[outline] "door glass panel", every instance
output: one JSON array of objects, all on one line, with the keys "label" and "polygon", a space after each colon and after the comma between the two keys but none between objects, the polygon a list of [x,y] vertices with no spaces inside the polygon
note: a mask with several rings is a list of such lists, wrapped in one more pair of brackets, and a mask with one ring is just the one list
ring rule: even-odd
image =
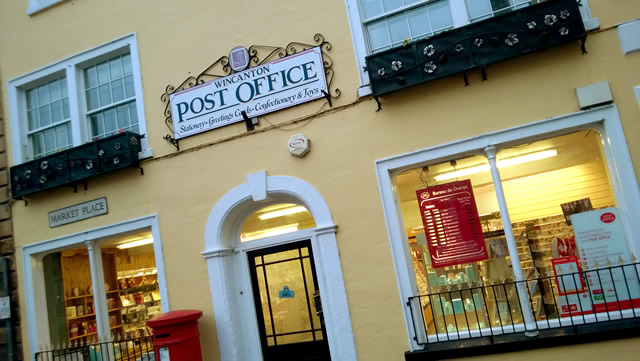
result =
[{"label": "door glass panel", "polygon": [[288,233],[315,227],[315,222],[310,212],[303,206],[295,204],[284,203],[266,207],[259,210],[247,218],[241,230],[241,234],[240,238],[241,242],[246,242],[254,240]]},{"label": "door glass panel", "polygon": [[321,318],[317,313],[314,296],[317,292],[309,240],[272,249],[254,251],[249,254],[254,290],[254,299],[257,308],[256,312],[262,329],[263,347],[288,345],[302,342],[321,341],[325,340]]}]

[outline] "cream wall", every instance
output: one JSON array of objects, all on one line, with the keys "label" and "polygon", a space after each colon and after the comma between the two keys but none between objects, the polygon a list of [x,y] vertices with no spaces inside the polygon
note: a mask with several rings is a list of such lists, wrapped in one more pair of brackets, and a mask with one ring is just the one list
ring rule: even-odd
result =
[{"label": "cream wall", "polygon": [[[479,71],[469,73],[470,86],[465,87],[461,76],[456,75],[382,97],[383,111],[376,112],[376,103],[369,97],[357,99],[358,74],[343,0],[324,1],[230,2],[124,1],[66,1],[31,17],[26,16],[27,0],[2,3],[0,14],[0,78],[8,80],[65,57],[133,32],[137,33],[148,135],[154,158],[143,161],[144,177],[133,168],[89,181],[89,190],[75,193],[68,187],[32,196],[27,207],[20,201],[12,206],[16,247],[151,214],[158,213],[171,309],[195,308],[205,311],[200,326],[205,360],[217,360],[219,354],[205,262],[200,254],[204,246],[204,228],[209,212],[224,193],[245,181],[246,174],[265,169],[269,175],[296,176],[310,183],[325,197],[339,230],[337,235],[359,360],[402,360],[408,341],[375,174],[374,161],[383,158],[559,115],[579,111],[574,88],[608,80],[622,120],[636,174],[640,176],[640,113],[632,87],[640,84],[640,52],[622,56],[614,25],[640,16],[640,3],[634,0],[590,0],[591,10],[601,23],[601,30],[591,34],[586,43],[589,54],[581,55],[577,42],[490,66],[487,81],[482,83]],[[255,134],[247,135],[242,122],[182,140],[180,153],[161,138],[167,133],[160,96],[168,84],[179,85],[188,75],[196,75],[235,46],[258,44],[284,46],[291,41],[312,42],[312,36],[319,31],[333,46],[330,53],[334,61],[335,85],[343,91],[331,110],[320,100],[263,117]],[[48,228],[47,212],[100,197],[107,197],[110,214],[53,229]],[[292,158],[285,147],[289,136],[302,131],[312,142],[312,152],[303,159]],[[601,344],[610,352],[637,345],[620,341]],[[22,317],[25,321],[24,293],[21,289]],[[293,120],[300,122],[272,128],[269,123],[282,125]],[[535,352],[562,353],[560,348]]]}]

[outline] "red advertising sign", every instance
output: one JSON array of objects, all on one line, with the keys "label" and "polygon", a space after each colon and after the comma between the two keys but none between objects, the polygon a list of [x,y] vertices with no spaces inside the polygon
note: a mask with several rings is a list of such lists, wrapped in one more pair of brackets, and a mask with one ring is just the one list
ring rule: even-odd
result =
[{"label": "red advertising sign", "polygon": [[430,187],[417,191],[417,196],[430,254],[433,267],[437,268],[489,259],[470,180],[464,180]]}]

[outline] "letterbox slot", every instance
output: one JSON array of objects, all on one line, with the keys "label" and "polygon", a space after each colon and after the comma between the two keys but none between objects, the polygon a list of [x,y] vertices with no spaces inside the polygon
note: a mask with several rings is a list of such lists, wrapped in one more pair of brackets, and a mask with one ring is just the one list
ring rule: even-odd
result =
[{"label": "letterbox slot", "polygon": [[155,337],[156,339],[167,338],[171,336],[171,334],[169,333],[167,334],[156,334]]}]

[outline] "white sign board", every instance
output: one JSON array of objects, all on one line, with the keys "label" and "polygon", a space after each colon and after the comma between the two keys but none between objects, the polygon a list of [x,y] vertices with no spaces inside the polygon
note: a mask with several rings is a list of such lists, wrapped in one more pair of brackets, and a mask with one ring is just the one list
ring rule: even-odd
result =
[{"label": "white sign board", "polygon": [[328,93],[321,49],[316,47],[299,53],[209,82],[171,95],[170,100],[175,140],[244,120],[242,113],[244,111],[249,118],[255,117],[303,103],[323,97],[323,91]]},{"label": "white sign board", "polygon": [[106,198],[100,198],[94,200],[64,208],[56,211],[49,212],[49,223],[51,228],[52,228],[94,217],[108,213],[107,203]]},{"label": "white sign board", "polygon": [[7,319],[11,318],[10,305],[10,297],[0,297],[0,319]]},{"label": "white sign board", "polygon": [[[629,308],[633,304],[640,303],[640,286],[634,266],[615,267],[624,264],[631,264],[631,256],[628,245],[617,208],[614,207],[575,214],[571,216],[579,254],[586,273],[593,304],[596,312]],[[614,268],[591,272],[589,271],[613,266]]]}]

